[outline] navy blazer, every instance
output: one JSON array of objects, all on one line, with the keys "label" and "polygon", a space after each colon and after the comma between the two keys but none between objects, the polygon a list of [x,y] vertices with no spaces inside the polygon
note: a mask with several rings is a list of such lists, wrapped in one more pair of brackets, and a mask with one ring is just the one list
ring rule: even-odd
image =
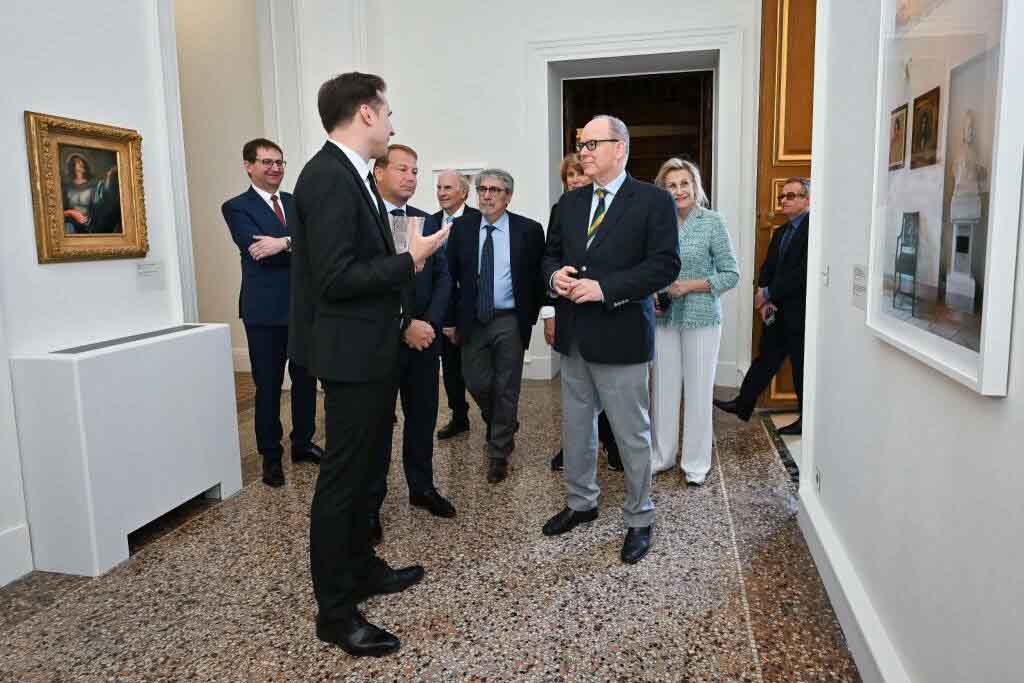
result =
[{"label": "navy blazer", "polygon": [[576,304],[561,296],[556,300],[555,350],[567,356],[575,345],[587,362],[614,364],[635,364],[649,362],[654,356],[654,312],[651,294],[671,284],[679,272],[678,221],[673,198],[663,189],[627,176],[588,248],[587,235],[594,187],[588,186],[565,193],[559,200],[549,225],[543,271],[543,282],[546,289],[554,272],[566,265],[575,266],[579,277],[597,280],[604,295],[605,301]]},{"label": "navy blazer", "polygon": [[[251,187],[245,192],[223,203],[222,212],[233,239],[240,251],[242,279],[239,297],[239,316],[246,324],[261,325],[289,325],[291,253],[285,251],[258,261],[252,258],[248,250],[253,243],[255,235],[282,237],[290,235],[288,228],[280,223],[275,213],[257,192]],[[278,192],[287,222],[296,215],[292,195],[285,192]]]},{"label": "navy blazer", "polygon": [[[475,216],[478,222],[481,218],[481,214],[478,209],[465,205],[463,213],[460,217],[467,216]],[[444,211],[442,210],[434,213],[431,217],[436,221],[438,226],[440,226],[444,217]],[[451,242],[449,238],[444,247],[446,253]]]},{"label": "navy blazer", "polygon": [[811,218],[809,214],[804,217],[800,226],[793,235],[781,260],[778,254],[781,238],[790,223],[785,223],[774,231],[758,280],[758,286],[768,288],[771,301],[782,311],[787,322],[801,325],[805,314],[806,300],[808,248],[808,238]]},{"label": "navy blazer", "polygon": [[[509,221],[511,269],[517,320],[524,350],[528,348],[533,326],[536,322],[545,294],[540,277],[542,259],[544,254],[544,232],[539,222],[508,211]],[[454,287],[448,320],[454,324],[460,337],[466,340],[478,324],[476,317],[476,303],[478,290],[480,214],[467,212],[453,222],[447,250],[448,261]]]},{"label": "navy blazer", "polygon": [[[428,258],[423,269],[415,275],[415,293],[408,316],[413,319],[425,320],[434,327],[436,335],[433,347],[438,344],[450,300],[452,285],[445,250],[440,249]],[[406,205],[406,215],[425,217],[423,235],[429,235],[440,229],[440,225],[432,216],[410,205]]]}]

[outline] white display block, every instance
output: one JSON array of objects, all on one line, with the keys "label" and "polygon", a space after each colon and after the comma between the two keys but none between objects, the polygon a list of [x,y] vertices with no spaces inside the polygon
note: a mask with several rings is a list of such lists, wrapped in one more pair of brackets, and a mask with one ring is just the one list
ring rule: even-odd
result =
[{"label": "white display block", "polygon": [[128,534],[201,493],[224,499],[241,489],[241,468],[229,326],[219,325],[185,325],[144,338],[130,338],[59,351],[11,357],[11,371],[34,569],[96,577],[128,558]]}]

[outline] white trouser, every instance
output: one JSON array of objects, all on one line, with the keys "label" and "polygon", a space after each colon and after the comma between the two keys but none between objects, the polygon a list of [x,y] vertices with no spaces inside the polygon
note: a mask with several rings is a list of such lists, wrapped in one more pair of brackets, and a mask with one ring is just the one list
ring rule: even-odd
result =
[{"label": "white trouser", "polygon": [[721,326],[717,325],[692,329],[669,325],[658,325],[656,329],[652,387],[653,469],[657,472],[671,469],[676,462],[679,439],[680,403],[685,385],[685,401],[683,425],[683,451],[682,468],[688,481],[703,482],[711,466],[713,438],[712,429],[712,405],[715,376],[721,336]]}]

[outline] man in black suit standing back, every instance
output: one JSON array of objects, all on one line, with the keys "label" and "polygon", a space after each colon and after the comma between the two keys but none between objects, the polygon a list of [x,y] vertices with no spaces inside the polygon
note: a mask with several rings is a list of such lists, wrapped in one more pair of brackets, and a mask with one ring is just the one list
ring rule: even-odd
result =
[{"label": "man in black suit standing back", "polygon": [[[439,440],[447,439],[469,430],[468,403],[466,396],[466,388],[461,365],[461,348],[454,342],[455,328],[452,320],[443,329],[443,335],[441,341],[441,354],[444,384],[451,415],[448,423],[436,433]],[[476,209],[467,205],[470,183],[469,178],[450,168],[439,173],[436,188],[436,194],[441,210],[432,215],[438,225],[448,225],[464,215],[474,216],[478,221],[481,213]]]},{"label": "man in black suit standing back", "polygon": [[[279,487],[285,483],[282,461],[280,402],[287,355],[290,291],[291,241],[287,220],[295,214],[291,194],[279,191],[285,172],[285,162],[281,148],[269,139],[257,138],[246,143],[242,148],[243,166],[251,181],[250,189],[222,204],[222,213],[241,256],[242,281],[239,297],[239,316],[245,325],[252,377],[256,388],[254,425],[258,450],[262,460],[262,481],[270,487]],[[323,452],[312,440],[315,430],[316,380],[298,363],[293,362],[287,365],[291,379],[292,461],[319,463]]]},{"label": "man in black suit standing back", "polygon": [[[423,270],[416,275],[414,285],[408,295],[410,321],[404,332],[399,352],[399,389],[404,417],[402,460],[411,504],[425,509],[438,517],[453,517],[456,513],[455,507],[436,490],[433,478],[433,442],[438,410],[438,372],[441,331],[451,292],[451,280],[443,248],[428,258]],[[417,189],[418,157],[412,147],[392,143],[384,155],[375,160],[374,176],[388,215],[395,218],[418,217],[425,219],[424,234],[432,234],[439,225],[424,212],[408,204]],[[387,478],[391,457],[391,441],[381,456],[381,467],[370,488],[374,503],[371,515],[371,541],[380,542],[383,534],[379,513],[387,493]]]},{"label": "man in black suit standing back", "polygon": [[[766,389],[786,358],[790,358],[798,403],[802,413],[804,345],[810,196],[810,182],[807,178],[793,177],[787,180],[778,199],[788,221],[774,231],[758,280],[758,288],[755,294],[755,305],[764,324],[758,355],[745,376],[738,396],[728,401],[714,400],[715,406],[745,421],[749,420],[760,395]],[[799,419],[778,430],[783,435],[801,435],[803,422]]]},{"label": "man in black suit standing back", "polygon": [[600,489],[596,480],[597,415],[604,408],[620,449],[626,482],[623,514],[627,529],[620,558],[629,565],[642,559],[650,548],[654,514],[651,492],[652,463],[649,409],[648,369],[654,350],[654,312],[651,294],[669,285],[680,271],[675,203],[666,191],[630,177],[625,171],[629,150],[629,134],[626,125],[617,118],[601,115],[591,120],[584,128],[577,148],[583,168],[594,183],[562,195],[548,231],[543,273],[550,289],[558,296],[554,347],[562,356],[564,477],[568,488],[567,506],[544,525],[543,534],[554,537],[597,517]]},{"label": "man in black suit standing back", "polygon": [[456,286],[452,307],[456,330],[456,341],[462,345],[463,374],[468,388],[479,407],[487,427],[488,482],[497,484],[506,478],[518,422],[518,406],[525,352],[544,297],[540,274],[544,248],[543,228],[538,222],[508,211],[514,188],[514,178],[503,169],[487,169],[478,174],[476,188],[482,216],[478,218],[467,214],[454,222],[448,256],[451,273]]},{"label": "man in black suit standing back", "polygon": [[329,79],[318,91],[318,110],[329,139],[302,170],[294,190],[296,220],[293,228],[291,358],[322,380],[325,393],[326,447],[312,504],[310,528],[310,560],[314,591],[318,605],[317,636],[353,655],[385,655],[398,650],[398,638],[366,621],[356,606],[371,595],[400,592],[423,578],[422,566],[395,570],[377,556],[370,542],[370,482],[390,436],[397,387],[398,351],[401,335],[411,322],[403,305],[405,291],[449,233],[445,228],[427,237],[410,233],[407,252],[396,253],[393,237],[369,167],[369,159],[384,155],[393,132],[385,83],[379,76],[352,72]]}]

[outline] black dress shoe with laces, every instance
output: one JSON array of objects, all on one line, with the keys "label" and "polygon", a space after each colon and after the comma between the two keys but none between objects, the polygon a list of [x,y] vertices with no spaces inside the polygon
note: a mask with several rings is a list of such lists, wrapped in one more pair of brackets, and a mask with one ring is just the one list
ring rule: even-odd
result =
[{"label": "black dress shoe with laces", "polygon": [[368,622],[358,610],[353,609],[350,614],[342,619],[328,623],[323,623],[318,619],[316,630],[317,637],[321,640],[339,646],[347,653],[353,656],[385,656],[398,651],[401,643],[396,636]]},{"label": "black dress shoe with laces", "polygon": [[562,471],[564,468],[564,452],[561,448],[556,455],[552,458],[550,462],[550,466],[552,471]]},{"label": "black dress shoe with laces", "polygon": [[381,521],[379,515],[371,515],[369,522],[370,531],[369,532],[370,543],[374,546],[379,545],[383,539],[383,533]]},{"label": "black dress shoe with laces", "polygon": [[545,536],[553,536],[563,534],[571,530],[580,524],[591,522],[598,517],[598,510],[596,507],[590,510],[584,511],[576,511],[567,507],[547,521],[543,527],[542,532]]},{"label": "black dress shoe with laces", "polygon": [[285,482],[282,463],[280,456],[273,458],[269,458],[264,455],[262,463],[262,480],[264,484],[274,488],[283,486]]},{"label": "black dress shoe with laces", "polygon": [[630,527],[624,540],[621,556],[623,562],[629,564],[634,564],[641,560],[648,552],[650,548],[653,525],[645,527]]},{"label": "black dress shoe with laces", "polygon": [[794,422],[778,429],[778,434],[786,436],[797,436],[802,434],[802,427],[801,418],[799,418]]},{"label": "black dress shoe with laces", "polygon": [[421,581],[425,574],[424,568],[420,565],[414,565],[399,569],[393,569],[389,568],[385,571],[359,585],[355,590],[355,596],[356,602],[360,602],[374,595],[393,594],[401,592]]},{"label": "black dress shoe with laces", "polygon": [[470,429],[468,418],[452,418],[448,423],[437,432],[437,438],[440,440],[449,439]]},{"label": "black dress shoe with laces", "polygon": [[430,512],[432,515],[445,518],[450,518],[456,516],[456,510],[450,501],[441,496],[436,489],[432,489],[422,494],[410,494],[410,504],[414,506],[423,508]]},{"label": "black dress shoe with laces", "polygon": [[292,463],[308,462],[319,465],[324,455],[323,448],[311,442],[307,447],[299,449],[292,448]]},{"label": "black dress shoe with laces", "polygon": [[487,482],[494,484],[499,483],[507,478],[508,466],[507,461],[499,458],[491,458],[490,461],[487,476]]},{"label": "black dress shoe with laces", "polygon": [[741,406],[738,397],[727,401],[713,399],[713,405],[723,411],[735,415],[740,419],[744,421],[749,421],[753,410],[748,410]]}]

